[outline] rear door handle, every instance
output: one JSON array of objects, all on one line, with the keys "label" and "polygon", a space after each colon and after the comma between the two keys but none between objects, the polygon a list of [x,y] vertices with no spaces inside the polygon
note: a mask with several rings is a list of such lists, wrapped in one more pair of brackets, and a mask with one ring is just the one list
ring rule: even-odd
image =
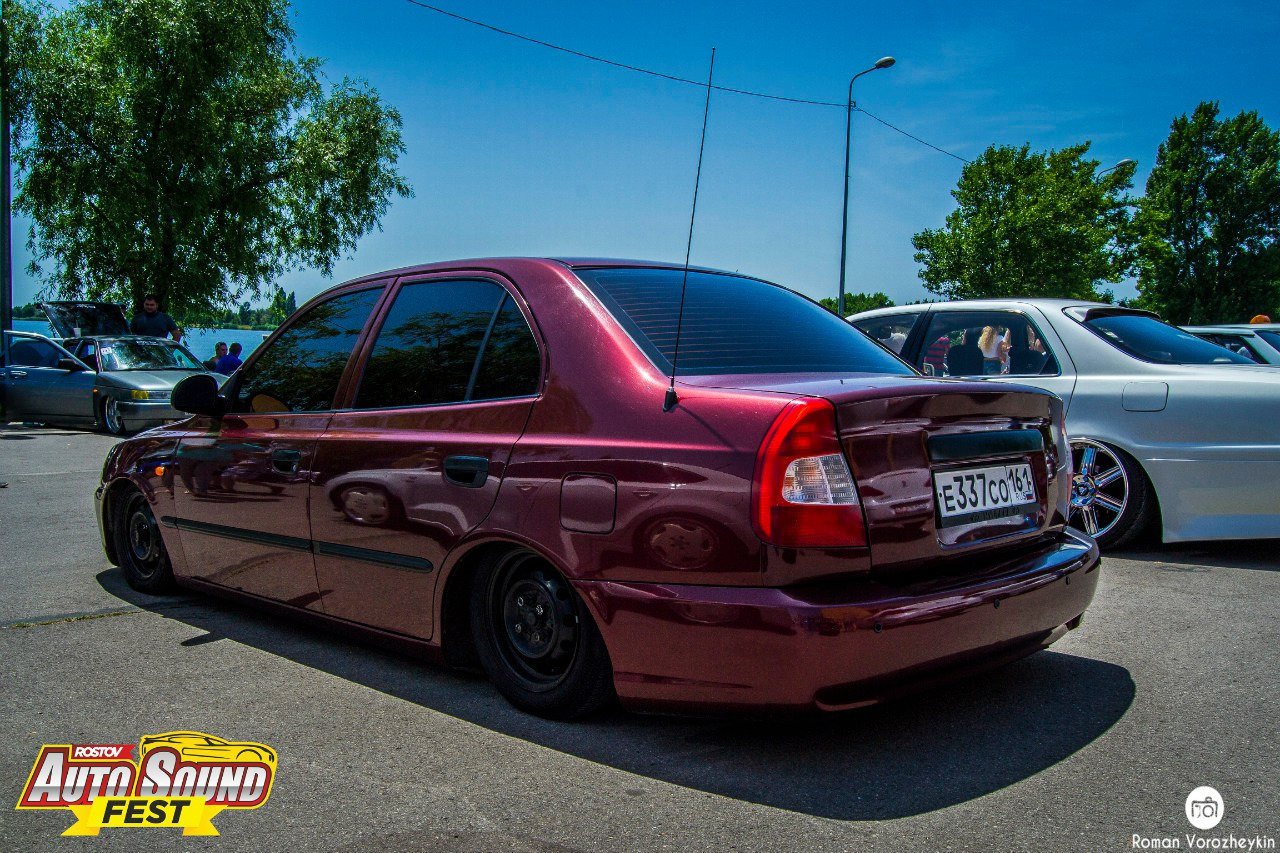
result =
[{"label": "rear door handle", "polygon": [[17,370],[12,370],[8,373],[10,377],[16,379],[26,378],[28,372]]},{"label": "rear door handle", "polygon": [[280,473],[289,474],[297,474],[302,456],[302,451],[279,449],[271,451],[271,462],[273,469]]},{"label": "rear door handle", "polygon": [[487,479],[489,464],[488,459],[483,457],[461,456],[452,456],[444,459],[443,464],[443,470],[446,481],[455,485],[470,488],[479,488],[483,486]]}]

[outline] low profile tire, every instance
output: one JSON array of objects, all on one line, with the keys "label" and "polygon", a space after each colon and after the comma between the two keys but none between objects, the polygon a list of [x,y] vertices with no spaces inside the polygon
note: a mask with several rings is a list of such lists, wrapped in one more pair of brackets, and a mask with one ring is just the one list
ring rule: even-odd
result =
[{"label": "low profile tire", "polygon": [[112,532],[118,563],[128,584],[136,590],[151,594],[160,594],[173,590],[175,585],[172,567],[150,504],[141,492],[131,488],[116,503],[112,521]]},{"label": "low profile tire", "polygon": [[102,421],[107,432],[113,435],[122,436],[127,435],[127,430],[122,418],[117,400],[113,397],[106,397],[102,404]]},{"label": "low profile tire", "polygon": [[516,707],[539,716],[561,720],[579,718],[600,710],[614,699],[613,674],[609,656],[592,617],[570,584],[542,558],[524,549],[490,557],[479,569],[472,588],[470,615],[474,643],[481,665],[498,690]]},{"label": "low profile tire", "polygon": [[1156,498],[1145,474],[1135,459],[1120,449],[1089,439],[1075,439],[1070,442],[1072,453],[1072,486],[1070,502],[1070,525],[1091,534],[1103,549],[1119,548],[1134,541],[1148,531],[1155,514]]}]

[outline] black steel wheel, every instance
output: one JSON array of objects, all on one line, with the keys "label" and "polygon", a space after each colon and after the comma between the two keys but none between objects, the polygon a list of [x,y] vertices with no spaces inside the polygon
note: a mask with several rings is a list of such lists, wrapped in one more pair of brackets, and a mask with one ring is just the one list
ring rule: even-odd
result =
[{"label": "black steel wheel", "polygon": [[1102,548],[1116,548],[1133,541],[1146,532],[1155,514],[1155,497],[1143,471],[1136,460],[1123,451],[1101,442],[1088,439],[1075,439],[1070,442],[1072,453],[1072,488],[1070,502],[1070,524],[1094,537]]},{"label": "black steel wheel", "polygon": [[112,532],[118,563],[129,585],[138,591],[155,594],[169,591],[175,587],[172,567],[150,504],[140,491],[130,488],[129,492],[117,499],[112,521]]},{"label": "black steel wheel", "polygon": [[480,567],[472,589],[471,622],[474,642],[481,664],[500,692],[514,705],[531,713],[554,719],[569,719],[583,716],[600,709],[614,697],[612,668],[603,641],[589,612],[569,583],[540,556],[522,549],[491,557]]}]

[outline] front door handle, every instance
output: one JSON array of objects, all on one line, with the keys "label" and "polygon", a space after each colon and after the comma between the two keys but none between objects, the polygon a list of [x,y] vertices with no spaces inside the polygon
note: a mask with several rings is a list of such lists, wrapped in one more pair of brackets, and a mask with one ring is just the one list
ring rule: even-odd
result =
[{"label": "front door handle", "polygon": [[285,474],[297,474],[302,456],[302,451],[279,449],[271,451],[271,462],[273,470]]},{"label": "front door handle", "polygon": [[12,370],[8,373],[11,378],[18,379],[26,378],[28,372],[19,370]]},{"label": "front door handle", "polygon": [[483,486],[487,479],[489,464],[488,459],[483,457],[459,456],[451,456],[445,458],[443,462],[443,470],[446,481],[455,485],[470,488],[479,488]]}]

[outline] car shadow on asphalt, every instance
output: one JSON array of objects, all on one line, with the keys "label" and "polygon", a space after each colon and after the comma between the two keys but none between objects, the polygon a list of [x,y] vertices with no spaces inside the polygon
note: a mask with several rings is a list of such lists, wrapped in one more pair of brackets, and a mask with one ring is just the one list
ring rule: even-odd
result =
[{"label": "car shadow on asphalt", "polygon": [[181,642],[187,647],[228,639],[512,737],[644,777],[749,802],[839,820],[883,820],[930,812],[986,795],[1037,774],[1080,751],[1117,723],[1134,701],[1135,686],[1129,672],[1116,664],[1046,650],[1000,669],[886,705],[838,714],[806,714],[760,719],[648,716],[614,710],[585,721],[558,724],[514,710],[482,677],[454,671],[344,637],[300,621],[283,620],[248,606],[203,596],[148,597],[129,589],[117,569],[98,573],[100,586],[120,599],[207,633]]},{"label": "car shadow on asphalt", "polygon": [[1148,545],[1105,553],[1103,558],[1107,556],[1153,562],[1157,569],[1172,571],[1187,571],[1199,567],[1280,571],[1280,539],[1260,539],[1198,542],[1183,542],[1170,544]]}]

